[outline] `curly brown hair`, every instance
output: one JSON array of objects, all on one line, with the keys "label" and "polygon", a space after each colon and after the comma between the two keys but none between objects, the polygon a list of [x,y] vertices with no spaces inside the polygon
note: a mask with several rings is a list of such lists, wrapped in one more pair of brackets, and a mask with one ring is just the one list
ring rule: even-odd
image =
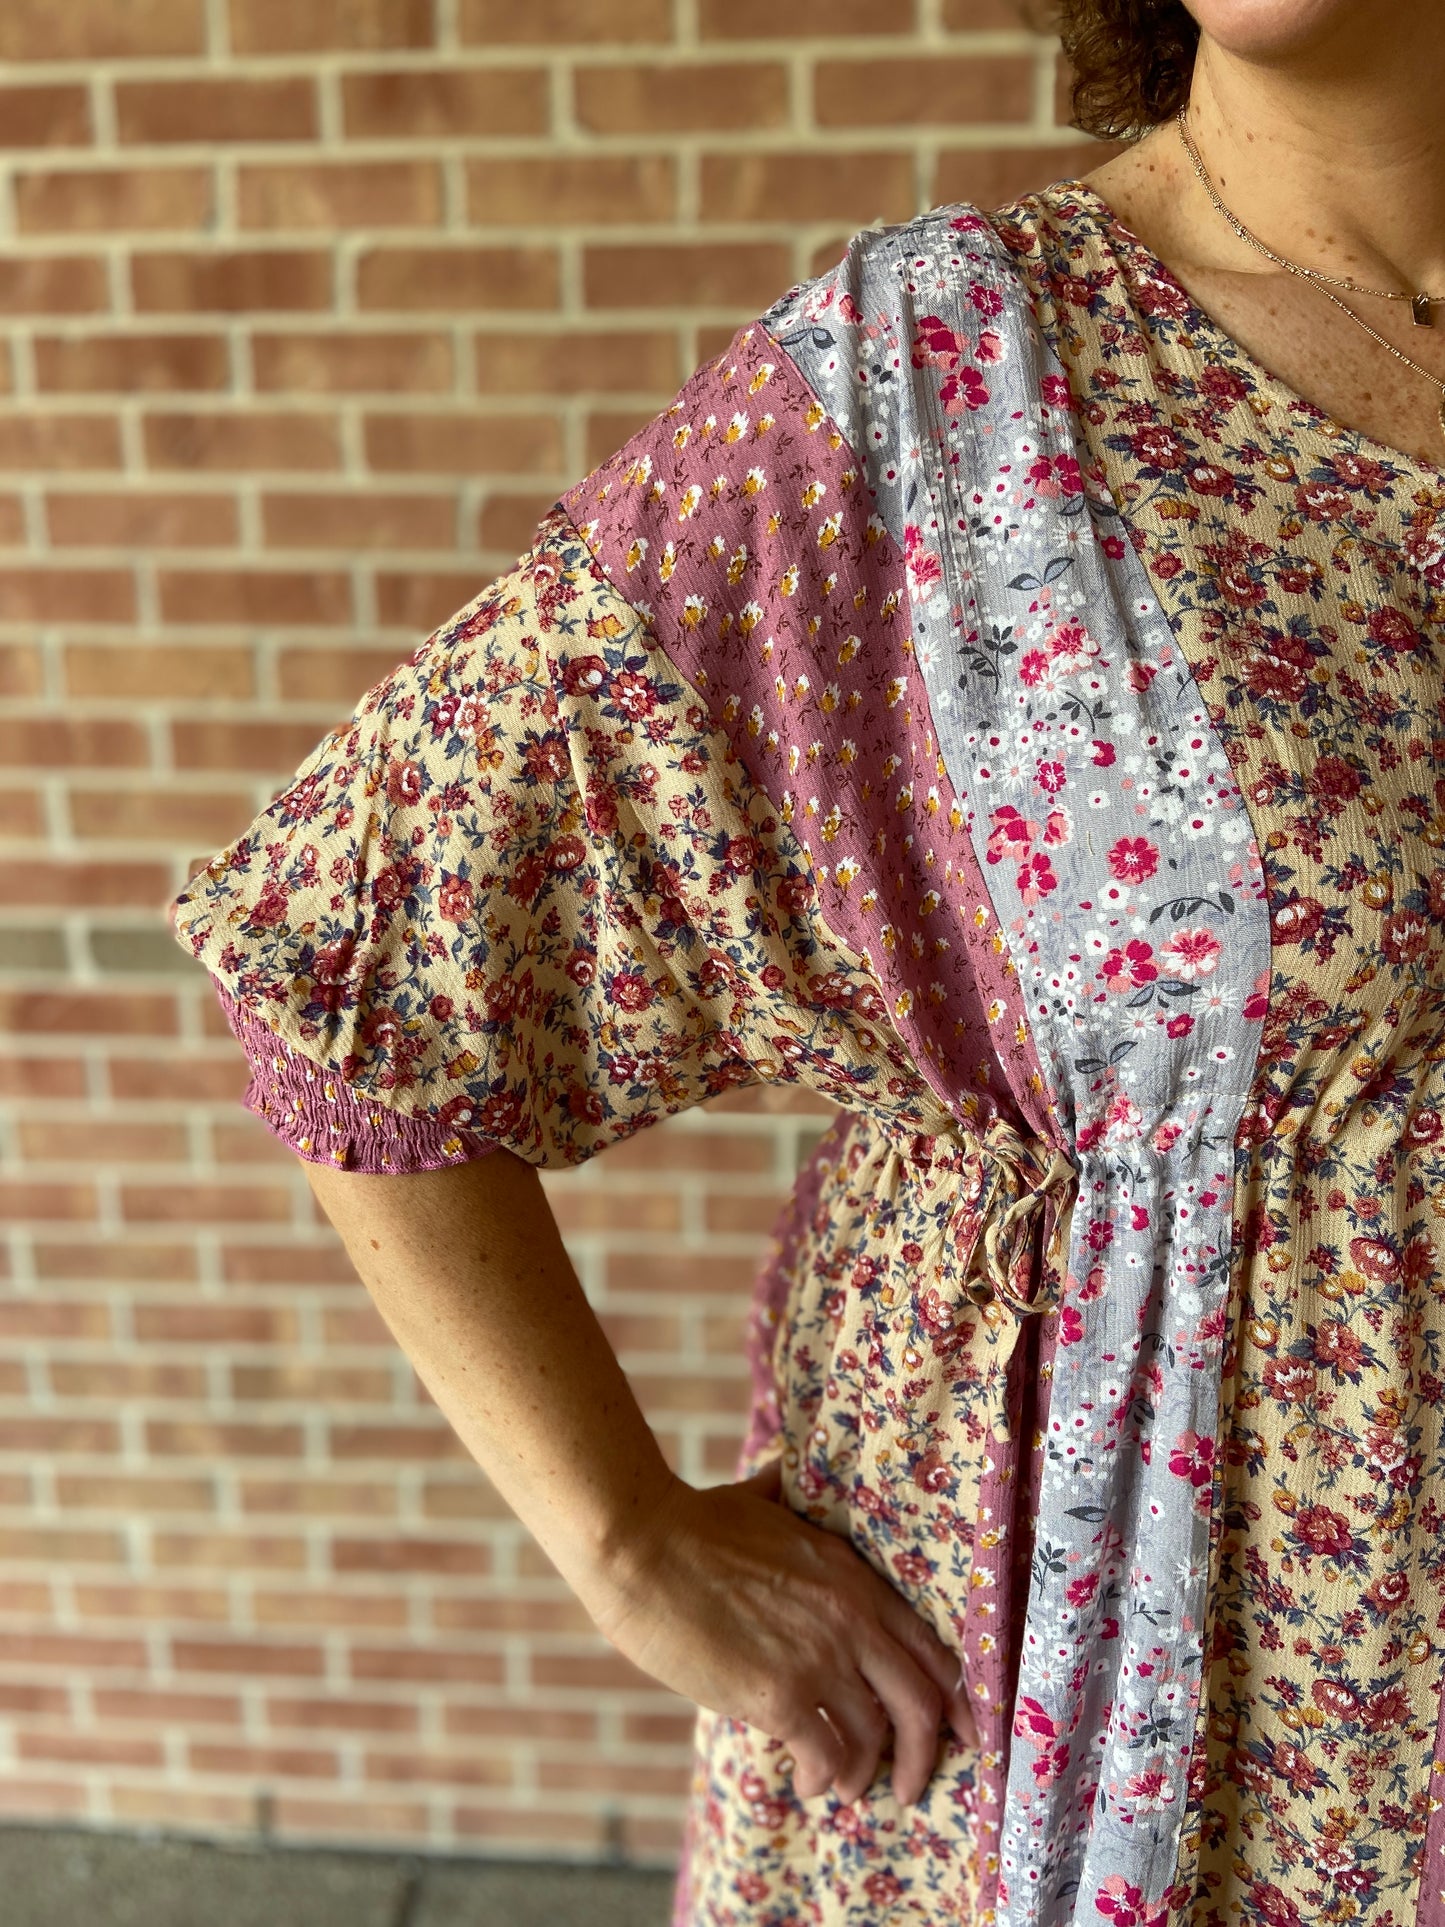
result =
[{"label": "curly brown hair", "polygon": [[[1182,0],[1028,0],[1024,10],[1037,30],[1056,33],[1072,71],[1070,124],[1087,134],[1104,139],[1134,138],[1170,118],[1188,98],[1200,28]],[[1042,8],[1044,19],[1033,18]]]}]

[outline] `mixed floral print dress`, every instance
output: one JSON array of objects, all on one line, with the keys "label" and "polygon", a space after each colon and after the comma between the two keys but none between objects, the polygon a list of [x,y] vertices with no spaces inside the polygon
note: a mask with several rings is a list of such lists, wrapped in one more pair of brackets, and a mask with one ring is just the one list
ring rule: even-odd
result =
[{"label": "mixed floral print dress", "polygon": [[1443,1926],[1445,1915],[1445,723],[1445,472],[1332,421],[1243,352],[1084,181],[1064,180],[987,212],[967,203],[857,236],[835,271],[786,293],[624,448],[559,500],[528,553],[363,697],[270,806],[170,905],[177,936],[209,970],[256,1071],[246,1100],[300,1155],[370,1172],[430,1168],[504,1147],[539,1167],[567,1166],[733,1085],[796,1081],[839,1107],[780,1218],[749,1326],[756,1395],[739,1474],[781,1453],[787,1502],[855,1545],[963,1657],[982,1744],[940,1735],[936,1773],[915,1808],[894,1801],[886,1768],[857,1802],[794,1798],[782,1746],[740,1722],[701,1712],[676,1927]]}]

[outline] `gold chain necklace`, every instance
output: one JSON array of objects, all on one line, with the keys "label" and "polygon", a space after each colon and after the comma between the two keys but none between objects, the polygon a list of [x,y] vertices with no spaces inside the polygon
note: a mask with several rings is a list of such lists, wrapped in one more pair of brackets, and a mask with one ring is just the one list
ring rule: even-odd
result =
[{"label": "gold chain necklace", "polygon": [[1440,394],[1437,418],[1441,432],[1445,437],[1445,382],[1387,340],[1322,284],[1329,282],[1361,293],[1410,302],[1415,325],[1434,326],[1430,303],[1445,300],[1444,296],[1365,288],[1349,277],[1333,277],[1291,261],[1268,248],[1244,226],[1221,201],[1208,176],[1185,123],[1186,106],[1181,106],[1174,117],[1178,131],[1198,176],[1215,206],[1239,237],[1281,267],[1316,284],[1330,300],[1398,359],[1438,387]]}]

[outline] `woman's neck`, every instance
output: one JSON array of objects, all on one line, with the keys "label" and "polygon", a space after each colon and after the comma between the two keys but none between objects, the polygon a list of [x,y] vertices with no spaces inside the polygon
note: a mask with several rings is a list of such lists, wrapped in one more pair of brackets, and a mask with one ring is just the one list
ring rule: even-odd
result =
[{"label": "woman's neck", "polygon": [[[1267,246],[1302,265],[1352,277],[1367,285],[1445,293],[1445,121],[1439,102],[1445,83],[1445,7],[1431,6],[1416,24],[1388,31],[1372,5],[1336,9],[1329,34],[1304,47],[1240,50],[1202,36],[1185,121],[1219,199]],[[1140,141],[1138,159],[1159,164],[1165,189],[1202,249],[1201,265],[1245,272],[1281,272],[1235,234],[1214,209],[1172,122]]]}]

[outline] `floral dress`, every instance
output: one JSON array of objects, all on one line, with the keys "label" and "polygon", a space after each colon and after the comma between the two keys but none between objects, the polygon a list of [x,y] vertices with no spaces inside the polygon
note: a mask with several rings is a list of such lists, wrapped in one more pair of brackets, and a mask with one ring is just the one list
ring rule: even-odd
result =
[{"label": "floral dress", "polygon": [[885,1768],[856,1802],[794,1797],[780,1744],[741,1722],[701,1711],[676,1927],[1227,1927],[1441,1927],[1445,1920],[1445,1272],[1445,472],[1334,422],[1243,353],[1084,181],[1064,180],[987,212],[967,203],[856,237],[836,270],[786,293],[624,448],[559,500],[527,554],[362,698],[269,807],[172,902],[175,933],[208,968],[256,1071],[246,1100],[300,1155],[373,1172],[431,1167],[505,1147],[538,1167],[568,1166],[734,1084],[802,1083],[839,1107],[779,1219],[748,1331],[756,1391],[739,1474],[780,1453],[788,1503],[853,1543],[963,1658],[981,1744],[944,1734],[923,1799],[901,1808]]}]

